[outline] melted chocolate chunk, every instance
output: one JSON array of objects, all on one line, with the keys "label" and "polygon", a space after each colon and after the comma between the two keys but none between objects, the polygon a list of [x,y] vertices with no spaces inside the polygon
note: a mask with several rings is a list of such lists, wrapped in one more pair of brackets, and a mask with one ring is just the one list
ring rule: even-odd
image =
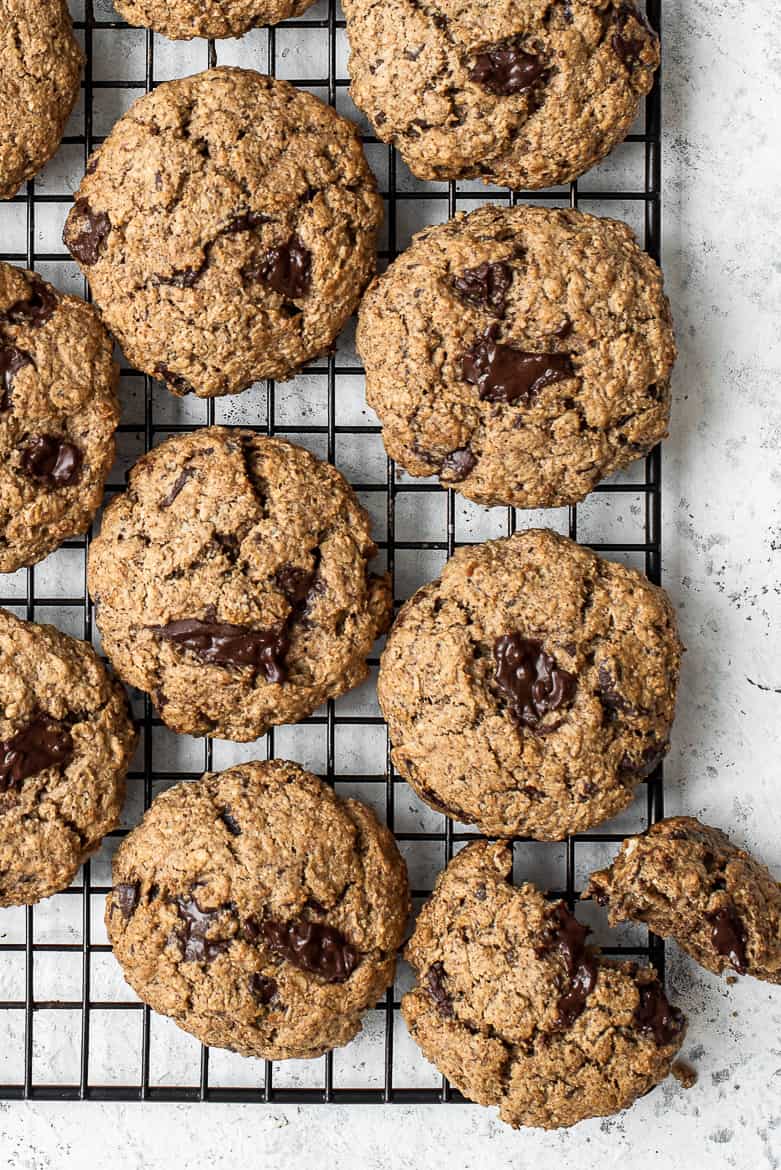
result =
[{"label": "melted chocolate chunk", "polygon": [[125,920],[129,920],[137,907],[139,901],[140,891],[140,882],[134,882],[132,883],[119,883],[113,887],[113,905],[117,906]]},{"label": "melted chocolate chunk", "polygon": [[711,941],[717,953],[728,958],[731,965],[740,974],[746,974],[748,969],[746,950],[747,934],[741,919],[732,905],[726,905],[708,916],[711,926]]},{"label": "melted chocolate chunk", "polygon": [[32,436],[22,451],[21,468],[30,477],[50,488],[56,488],[73,485],[79,480],[83,457],[82,453],[78,447],[60,437],[45,434]]},{"label": "melted chocolate chunk", "polygon": [[48,321],[53,315],[59,303],[59,296],[56,291],[42,281],[34,274],[30,279],[28,296],[14,303],[6,310],[0,313],[0,321],[12,324],[25,324],[33,328],[38,328]]},{"label": "melted chocolate chunk", "polygon": [[266,283],[276,292],[287,299],[300,299],[308,293],[311,283],[311,254],[295,233],[286,243],[270,249],[257,266],[246,269],[244,273],[247,279]]},{"label": "melted chocolate chunk", "polygon": [[544,651],[542,642],[515,633],[499,637],[494,644],[495,670],[494,679],[500,692],[507,701],[509,714],[516,723],[534,729],[539,725],[545,714],[569,704],[574,697],[577,685],[575,676],[560,668],[552,657]]},{"label": "melted chocolate chunk", "polygon": [[194,387],[182,376],[172,371],[163,363],[159,363],[155,366],[154,375],[162,381],[177,394],[184,395],[195,393]]},{"label": "melted chocolate chunk", "polygon": [[7,740],[0,741],[0,792],[5,792],[14,788],[19,789],[24,780],[51,767],[63,768],[73,758],[73,743],[71,733],[67,726],[44,715],[36,717]]},{"label": "melted chocolate chunk", "polygon": [[425,977],[428,993],[436,1004],[440,1014],[446,1017],[453,1017],[454,1013],[452,1003],[452,999],[445,987],[445,970],[442,962],[435,962],[428,970]]},{"label": "melted chocolate chunk", "polygon": [[[97,262],[105,242],[111,230],[111,223],[108,215],[104,212],[94,212],[85,198],[77,199],[66,226],[64,242],[76,260],[87,266],[92,266]],[[68,225],[72,217],[83,221],[83,225],[79,231],[70,231]]]},{"label": "melted chocolate chunk", "polygon": [[640,999],[639,1004],[635,1012],[635,1020],[638,1030],[642,1033],[653,1035],[656,1045],[661,1047],[671,1044],[679,1036],[685,1020],[680,1010],[669,1004],[662,988],[658,982],[650,983],[638,987]]},{"label": "melted chocolate chunk", "polygon": [[161,626],[148,627],[159,637],[181,646],[208,662],[238,668],[249,666],[262,673],[270,684],[285,682],[286,675],[283,660],[289,646],[285,628],[255,629],[250,627],[193,619],[184,619]]},{"label": "melted chocolate chunk", "polygon": [[544,949],[546,951],[556,948],[563,957],[570,982],[568,988],[557,1000],[558,1024],[564,1028],[569,1028],[584,1010],[587,998],[594,988],[598,977],[598,965],[596,959],[584,947],[590,929],[580,923],[562,901],[556,905],[552,918],[553,931]]},{"label": "melted chocolate chunk", "polygon": [[224,953],[229,949],[232,939],[212,939],[206,938],[210,929],[222,915],[225,907],[205,911],[200,908],[194,898],[177,897],[174,901],[183,925],[174,935],[183,947],[182,961],[211,962],[220,954]]},{"label": "melted chocolate chunk", "polygon": [[277,994],[277,984],[275,980],[261,975],[256,972],[249,977],[249,986],[250,992],[255,1000],[260,1004],[264,1006],[270,1004]]},{"label": "melted chocolate chunk", "polygon": [[15,376],[24,366],[32,364],[32,359],[28,353],[12,345],[1,345],[0,350],[0,413],[10,410],[11,400],[11,393]]},{"label": "melted chocolate chunk", "polygon": [[339,931],[327,925],[305,921],[286,923],[268,920],[262,925],[262,933],[271,950],[302,969],[317,974],[328,982],[343,982],[349,978],[359,962],[359,954]]},{"label": "melted chocolate chunk", "polygon": [[219,814],[220,818],[231,835],[236,836],[241,835],[242,831],[238,823],[231,813],[230,808],[225,808]]},{"label": "melted chocolate chunk", "polygon": [[629,5],[624,5],[618,11],[616,15],[617,28],[612,37],[612,46],[618,57],[629,71],[640,62],[642,50],[647,42],[646,36],[642,34],[638,36],[627,35],[626,29],[629,22],[634,21],[640,29],[647,27],[639,13]]},{"label": "melted chocolate chunk", "polygon": [[453,451],[444,458],[439,474],[450,482],[461,482],[472,472],[478,461],[471,448],[467,446]]},{"label": "melted chocolate chunk", "polygon": [[308,596],[312,583],[314,575],[312,571],[286,563],[281,566],[276,572],[273,579],[276,587],[292,605],[297,606],[302,604]]},{"label": "melted chocolate chunk", "polygon": [[504,314],[507,293],[513,281],[513,271],[509,264],[502,262],[484,262],[474,269],[467,269],[459,276],[452,278],[452,287],[460,298],[475,307],[492,313],[500,317]]},{"label": "melted chocolate chunk", "polygon": [[476,386],[481,400],[510,403],[521,400],[527,405],[545,387],[574,376],[574,370],[568,354],[537,354],[525,352],[496,341],[498,328],[495,324],[487,330],[462,357],[462,375],[465,381]]},{"label": "melted chocolate chunk", "polygon": [[185,467],[177,478],[167,494],[160,502],[160,508],[165,509],[171,506],[180,493],[187,482],[191,478],[195,475],[195,469],[191,467]]},{"label": "melted chocolate chunk", "polygon": [[509,96],[529,90],[536,82],[546,79],[548,72],[547,64],[538,56],[527,52],[522,48],[522,38],[515,37],[501,41],[489,46],[482,52],[476,55],[475,63],[469,74],[470,79],[498,96]]}]

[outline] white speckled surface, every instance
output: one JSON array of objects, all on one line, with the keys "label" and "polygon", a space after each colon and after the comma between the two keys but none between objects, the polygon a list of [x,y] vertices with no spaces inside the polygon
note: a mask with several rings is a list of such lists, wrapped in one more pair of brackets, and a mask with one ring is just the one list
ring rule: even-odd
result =
[{"label": "white speckled surface", "polygon": [[[670,0],[664,4],[665,38],[664,264],[681,346],[673,434],[665,449],[665,582],[678,605],[687,654],[680,705],[666,782],[667,812],[689,811],[723,827],[765,859],[781,878],[781,803],[777,794],[781,753],[781,393],[781,217],[777,211],[781,184],[781,16],[774,0]],[[774,1170],[781,1160],[781,990],[746,980],[732,987],[699,970],[669,946],[670,993],[688,1013],[691,1025],[684,1054],[699,1068],[699,1083],[687,1092],[672,1080],[620,1117],[557,1134],[512,1133],[479,1107],[311,1107],[0,1104],[0,1151],[9,1170],[66,1170],[111,1164],[124,1168],[273,1166],[275,1170],[334,1165],[343,1168],[411,1167],[432,1170],[488,1166],[524,1170],[559,1158],[578,1170],[599,1166]]]}]

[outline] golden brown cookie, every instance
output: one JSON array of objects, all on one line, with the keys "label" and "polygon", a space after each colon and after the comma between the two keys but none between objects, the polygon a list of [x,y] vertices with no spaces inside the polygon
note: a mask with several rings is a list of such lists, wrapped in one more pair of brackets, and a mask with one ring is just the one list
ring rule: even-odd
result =
[{"label": "golden brown cookie", "polygon": [[360,801],[339,799],[323,782],[291,762],[246,763],[175,787],[158,796],[140,824],[122,844],[114,860],[114,888],[107,898],[106,925],[114,951],[128,981],[144,1001],[205,1043],[272,1060],[314,1057],[351,1039],[361,1030],[361,1018],[390,984],[409,909],[406,869],[392,835]]},{"label": "golden brown cookie", "polygon": [[303,14],[315,0],[115,0],[114,6],[122,18],[132,25],[150,28],[173,39],[240,37],[254,27],[274,24]]}]

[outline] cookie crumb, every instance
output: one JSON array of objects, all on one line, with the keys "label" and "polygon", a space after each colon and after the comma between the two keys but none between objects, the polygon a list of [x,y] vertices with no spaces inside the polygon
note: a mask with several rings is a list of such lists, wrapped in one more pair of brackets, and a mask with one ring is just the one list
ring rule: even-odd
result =
[{"label": "cookie crumb", "polygon": [[687,1090],[693,1087],[696,1083],[698,1079],[697,1071],[689,1064],[683,1060],[677,1060],[672,1066],[671,1071],[674,1078]]}]

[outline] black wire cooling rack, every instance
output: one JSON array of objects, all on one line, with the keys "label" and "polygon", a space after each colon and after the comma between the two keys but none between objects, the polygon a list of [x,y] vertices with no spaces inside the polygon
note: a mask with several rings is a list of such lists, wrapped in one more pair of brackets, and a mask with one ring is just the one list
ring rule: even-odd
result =
[{"label": "black wire cooling rack", "polygon": [[[407,1076],[394,1059],[399,1045],[399,984],[373,1014],[371,1075],[365,1075],[363,1059],[350,1069],[337,1053],[310,1063],[309,1079],[286,1076],[281,1065],[242,1061],[239,1079],[226,1075],[220,1057],[171,1028],[158,1037],[154,1029],[163,1021],[136,1000],[121,980],[113,994],[101,993],[99,977],[113,961],[100,924],[112,849],[161,787],[222,765],[217,746],[200,740],[189,770],[172,769],[158,739],[163,729],[147,698],[133,697],[143,730],[142,745],[128,780],[134,812],[105,846],[104,862],[89,861],[72,887],[39,906],[0,915],[0,965],[17,975],[0,981],[0,1098],[195,1101],[437,1103],[463,1099],[445,1080]],[[649,254],[659,260],[661,215],[660,93],[658,76],[639,129],[622,146],[630,185],[616,182],[610,161],[565,190],[508,193],[471,184],[414,185],[393,150],[364,135],[371,160],[383,176],[388,238],[379,256],[381,265],[405,245],[400,225],[414,201],[425,201],[417,226],[486,199],[569,205],[632,219]],[[626,478],[600,486],[589,502],[555,517],[561,530],[603,552],[640,566],[655,583],[660,580],[661,462],[658,448]],[[387,459],[380,480],[353,483],[362,498],[384,522],[387,538],[379,542],[400,593],[400,558],[446,557],[463,541],[463,501],[432,483],[407,481]],[[472,833],[442,817],[435,828],[400,831],[397,814],[401,781],[393,774],[387,742],[376,774],[342,774],[336,740],[343,730],[383,737],[380,714],[353,713],[342,699],[304,722],[324,739],[321,771],[338,787],[344,782],[383,812],[410,861],[427,848],[440,868]],[[113,90],[116,116],[129,100],[159,83],[158,59],[164,53],[168,71],[181,47],[137,30],[133,34],[143,51],[143,76],[104,80],[106,61],[99,58],[108,35],[118,43],[130,30],[112,14],[107,0],[73,0],[76,26],[86,51],[82,132],[65,137],[63,147],[77,153],[76,184],[89,152],[102,140],[95,110]],[[280,417],[279,392],[272,381],[261,388],[256,418],[242,419],[268,434],[283,433],[302,443],[319,444],[319,453],[338,464],[342,443],[379,443],[379,426],[339,421],[343,395],[361,396],[360,366],[338,353],[307,369],[326,401],[319,426],[308,421],[309,413]],[[80,591],[72,588],[73,574],[37,566],[0,582],[0,602],[28,620],[54,620],[69,632],[93,639],[93,616],[84,578],[89,536],[63,546],[76,560]],[[347,80],[337,67],[345,58],[344,23],[335,0],[321,0],[305,17],[262,32],[254,67],[275,75],[284,56],[288,76],[291,37],[306,36],[328,68],[320,77],[288,77],[348,113]],[[26,247],[0,252],[0,259],[43,271],[57,283],[71,260],[63,250],[42,251],[39,223],[54,213],[64,221],[73,189],[54,194],[38,179],[13,201],[26,220]],[[136,421],[123,421],[119,434],[140,454],[168,434],[200,423],[172,420],[161,405],[166,399],[152,381],[125,367],[122,387],[135,387]],[[556,849],[561,879],[554,893],[574,906],[578,893],[581,850],[613,847],[625,834],[596,831],[571,838]],[[636,538],[592,539],[582,522],[584,508],[599,500],[619,508],[632,499]],[[436,539],[403,539],[410,522],[434,496],[444,501]],[[648,782],[634,828],[643,828],[664,815],[661,769]],[[604,952],[648,958],[661,970],[665,959],[661,940],[651,937]],[[527,514],[493,509],[492,535],[508,534],[530,523]],[[181,1077],[169,1067],[177,1036],[189,1044],[190,1071]],[[232,59],[227,43],[207,42],[198,69]],[[120,1057],[112,1058],[112,1040],[129,1019],[133,1025]],[[226,420],[213,400],[206,405],[200,424]],[[660,0],[647,0],[648,22],[660,28]],[[428,882],[413,893],[418,903],[431,889]],[[276,753],[273,731],[264,747],[270,757]],[[550,516],[536,514],[533,522],[551,523]],[[123,489],[115,474],[109,493]],[[53,926],[46,916],[59,907]]]}]

